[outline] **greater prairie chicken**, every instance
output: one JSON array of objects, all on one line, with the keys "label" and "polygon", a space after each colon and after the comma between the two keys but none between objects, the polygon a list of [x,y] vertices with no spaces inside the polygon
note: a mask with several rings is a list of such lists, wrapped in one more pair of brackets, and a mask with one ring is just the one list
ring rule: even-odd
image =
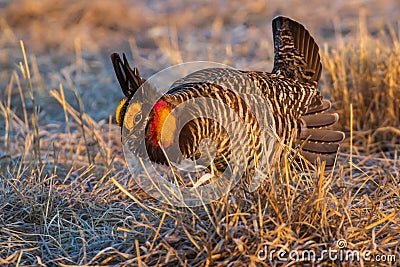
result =
[{"label": "greater prairie chicken", "polygon": [[[338,114],[329,112],[332,103],[322,97],[317,89],[322,69],[318,47],[313,38],[301,24],[288,18],[280,16],[272,21],[274,44],[274,66],[271,73],[258,71],[241,71],[229,68],[210,68],[197,71],[173,83],[165,94],[158,96],[151,86],[141,86],[146,83],[136,68],[131,69],[124,54],[122,59],[115,52],[111,57],[118,81],[126,98],[122,100],[116,111],[117,124],[130,133],[129,146],[141,156],[147,155],[151,161],[166,164],[170,161],[182,160],[182,158],[166,158],[166,151],[170,148],[184,158],[201,157],[199,148],[202,140],[206,138],[215,142],[215,156],[213,164],[220,172],[225,169],[233,155],[243,154],[247,166],[263,165],[263,162],[256,162],[259,154],[266,149],[261,140],[265,130],[259,124],[272,126],[278,138],[285,144],[293,143],[298,147],[300,156],[314,163],[318,158],[329,166],[334,164],[335,157],[344,133],[326,128],[338,121]],[[176,113],[171,112],[182,103],[193,101],[205,97],[210,105],[201,103]],[[135,94],[140,94],[143,101],[130,101]],[[143,116],[143,109],[150,109],[149,116]],[[242,142],[241,146],[234,145],[233,138]],[[229,134],[236,129],[241,129],[239,133]],[[215,104],[212,100],[220,101],[223,105]],[[267,112],[272,114],[269,119]],[[155,105],[149,104],[154,100]],[[143,139],[136,137],[143,135]],[[144,149],[139,149],[141,144]]]}]

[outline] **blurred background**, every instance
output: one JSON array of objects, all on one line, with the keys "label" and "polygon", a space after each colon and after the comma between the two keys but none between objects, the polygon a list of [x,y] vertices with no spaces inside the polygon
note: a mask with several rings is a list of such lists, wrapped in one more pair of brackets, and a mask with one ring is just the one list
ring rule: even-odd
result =
[{"label": "blurred background", "polygon": [[[244,1],[210,0],[198,1],[168,0],[164,1],[124,0],[111,1],[41,0],[34,1],[26,0],[0,0],[0,97],[5,99],[12,72],[18,70],[18,64],[23,60],[19,40],[23,41],[33,69],[34,91],[39,97],[39,104],[49,111],[42,115],[48,120],[63,120],[59,107],[49,95],[49,90],[63,84],[68,101],[72,96],[70,89],[75,87],[82,99],[84,110],[97,120],[108,120],[118,102],[123,96],[115,79],[109,57],[112,52],[125,52],[145,78],[167,66],[186,61],[207,60],[219,62],[243,69],[271,70],[273,53],[271,23],[273,17],[280,14],[291,17],[307,26],[322,49],[327,44],[332,48],[339,42],[352,42],[359,29],[360,16],[365,20],[367,28],[372,35],[388,30],[388,25],[399,25],[400,1],[396,0],[349,0],[321,1],[317,0],[303,1],[296,0],[276,1]],[[14,85],[11,92],[17,95],[18,91]],[[343,38],[337,39],[338,33]]]}]

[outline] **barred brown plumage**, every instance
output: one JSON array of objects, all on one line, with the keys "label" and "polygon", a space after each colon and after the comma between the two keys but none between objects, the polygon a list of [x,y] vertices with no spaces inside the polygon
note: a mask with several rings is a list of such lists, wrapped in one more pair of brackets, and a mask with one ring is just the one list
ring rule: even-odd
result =
[{"label": "barred brown plumage", "polygon": [[[307,30],[300,23],[285,17],[279,16],[272,21],[274,41],[274,66],[271,73],[258,71],[242,71],[229,68],[210,68],[197,71],[173,83],[168,92],[159,97],[151,87],[142,86],[145,82],[136,68],[131,69],[124,54],[122,59],[115,53],[111,56],[116,75],[127,100],[122,101],[116,113],[117,121],[121,127],[127,128],[133,136],[144,131],[146,151],[135,151],[141,155],[147,154],[153,162],[168,164],[164,149],[180,149],[183,157],[201,157],[199,150],[202,140],[206,138],[211,139],[215,144],[214,168],[222,171],[233,154],[244,153],[250,167],[261,163],[254,160],[262,150],[261,137],[264,133],[257,118],[262,118],[266,107],[273,115],[273,122],[265,122],[273,126],[278,137],[287,145],[293,138],[295,145],[300,146],[300,155],[314,163],[318,158],[328,165],[333,165],[340,143],[344,137],[344,133],[326,128],[338,121],[338,115],[329,111],[331,106],[330,102],[322,97],[317,89],[322,69],[318,46]],[[141,117],[142,103],[130,103],[130,99],[141,88],[139,93],[156,100],[148,118]],[[225,108],[212,101],[209,108],[198,102],[196,107],[174,115],[173,110],[182,103],[189,102],[202,97],[218,101],[230,108]],[[233,147],[228,132],[239,128],[237,123],[243,123],[246,131],[238,132],[234,137],[243,141],[243,147]],[[218,120],[211,119],[206,116],[213,109],[218,113]],[[138,144],[132,138],[130,145],[134,151]],[[166,136],[161,134],[161,126],[168,127]],[[198,113],[197,119],[190,119],[188,114]],[[222,126],[229,125],[227,129]],[[183,160],[178,158],[173,160]]]}]

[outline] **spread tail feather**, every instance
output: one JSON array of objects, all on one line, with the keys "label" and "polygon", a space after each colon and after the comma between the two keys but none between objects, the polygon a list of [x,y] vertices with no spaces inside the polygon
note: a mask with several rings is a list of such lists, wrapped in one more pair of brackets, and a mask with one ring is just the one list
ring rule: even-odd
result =
[{"label": "spread tail feather", "polygon": [[274,64],[273,73],[279,73],[286,77],[295,78],[300,81],[310,83],[317,86],[321,75],[322,65],[320,61],[319,48],[310,33],[299,23],[286,17],[278,16],[272,22],[274,41]]},{"label": "spread tail feather", "polygon": [[343,132],[326,129],[303,129],[301,134],[301,138],[296,141],[296,145],[301,148],[300,152],[302,156],[310,162],[315,163],[319,157],[321,161],[326,161],[326,166],[332,166],[337,153],[339,149],[340,144],[344,139],[345,136]]},{"label": "spread tail feather", "polygon": [[329,110],[331,107],[331,102],[329,100],[323,99],[321,104],[315,105],[310,105],[308,108],[307,113],[306,111],[305,115],[309,115],[323,112]]},{"label": "spread tail feather", "polygon": [[322,161],[326,161],[326,165],[329,166],[333,165],[341,142],[343,141],[345,136],[343,132],[330,129],[328,128],[339,120],[339,114],[329,112],[331,105],[330,101],[323,99],[325,100],[320,101],[318,105],[311,106],[300,120],[302,124],[302,128],[298,140],[296,140],[296,145],[301,148],[301,155],[310,162],[315,163],[319,159]]},{"label": "spread tail feather", "polygon": [[302,116],[301,119],[303,126],[305,126],[308,128],[317,128],[326,127],[332,125],[338,121],[339,117],[340,116],[336,113],[322,113],[318,114],[315,114]]},{"label": "spread tail feather", "polygon": [[317,142],[338,143],[339,143],[344,140],[344,133],[340,131],[336,131],[328,129],[313,129],[303,128],[300,135],[300,139],[303,140],[307,140]]}]

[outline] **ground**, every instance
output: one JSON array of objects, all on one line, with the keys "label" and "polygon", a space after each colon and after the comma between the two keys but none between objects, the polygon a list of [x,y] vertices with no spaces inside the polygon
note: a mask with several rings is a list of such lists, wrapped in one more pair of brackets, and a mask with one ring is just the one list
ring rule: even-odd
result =
[{"label": "ground", "polygon": [[[43,266],[91,265],[102,266],[294,266],[398,266],[400,262],[400,155],[400,32],[398,15],[400,2],[396,0],[368,1],[285,1],[122,1],[52,1],[2,0],[0,4],[0,201],[0,265]],[[208,60],[223,63],[236,68],[271,71],[273,54],[271,19],[279,14],[291,17],[306,25],[320,46],[323,66],[320,89],[340,115],[339,129],[346,133],[334,170],[324,172],[324,166],[316,166],[317,170],[304,173],[290,167],[289,162],[276,179],[268,179],[263,187],[253,193],[236,190],[209,205],[193,208],[176,208],[155,201],[139,188],[131,177],[123,156],[119,129],[115,124],[113,113],[123,95],[114,76],[109,56],[113,52],[124,52],[145,78],[176,63],[198,60]],[[291,254],[313,251],[318,255],[341,247],[345,239],[346,246],[339,251],[371,252],[371,258],[335,259],[327,256],[313,261],[284,261],[275,253],[265,258],[262,253],[283,250]]]}]

